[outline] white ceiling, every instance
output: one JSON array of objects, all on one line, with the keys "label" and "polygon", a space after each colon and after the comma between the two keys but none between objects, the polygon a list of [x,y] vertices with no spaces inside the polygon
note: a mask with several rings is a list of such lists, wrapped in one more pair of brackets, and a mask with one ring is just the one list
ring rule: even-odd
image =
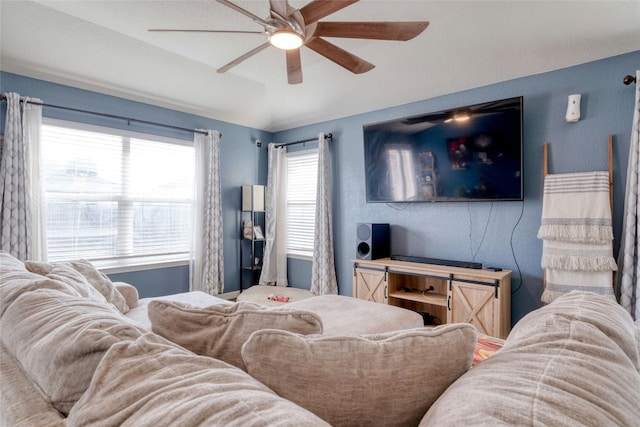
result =
[{"label": "white ceiling", "polygon": [[[22,1],[0,0],[0,69],[6,71],[91,90],[268,131],[282,130],[402,104],[510,79],[562,68],[640,49],[640,1],[475,1],[363,0],[323,19],[327,21],[395,21],[428,20],[431,25],[415,39],[405,42],[337,39],[332,42],[374,64],[376,68],[365,74],[355,75],[306,48],[302,49],[303,84],[287,85],[284,52],[270,47],[223,74],[216,73],[216,69],[266,41],[266,36],[246,34],[160,33],[148,32],[149,28],[213,29],[261,31],[261,27],[245,16],[213,0],[187,1]],[[268,0],[237,1],[236,4],[260,17],[268,18]],[[300,8],[309,1],[289,0],[293,7]]]}]

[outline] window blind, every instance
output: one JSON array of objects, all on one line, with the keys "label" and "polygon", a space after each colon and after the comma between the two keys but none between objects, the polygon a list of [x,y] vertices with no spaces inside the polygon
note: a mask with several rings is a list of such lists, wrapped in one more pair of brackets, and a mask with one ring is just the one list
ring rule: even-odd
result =
[{"label": "window blind", "polygon": [[93,260],[119,260],[118,265],[127,265],[126,259],[163,256],[167,259],[185,259],[190,249],[191,208],[193,188],[194,150],[192,145],[178,140],[173,141],[153,136],[128,134],[122,131],[71,124],[44,124],[42,128],[42,161],[46,202],[48,259],[54,261],[82,258]]},{"label": "window blind", "polygon": [[318,149],[313,149],[287,153],[287,254],[312,257],[315,226],[315,214],[317,183]]}]

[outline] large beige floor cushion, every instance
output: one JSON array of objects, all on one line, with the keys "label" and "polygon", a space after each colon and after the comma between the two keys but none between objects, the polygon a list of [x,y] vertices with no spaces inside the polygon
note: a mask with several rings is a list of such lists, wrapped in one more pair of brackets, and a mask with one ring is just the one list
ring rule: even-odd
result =
[{"label": "large beige floor cushion", "polygon": [[304,310],[317,314],[323,321],[323,335],[364,334],[369,334],[423,327],[424,323],[422,316],[413,311],[394,306],[338,295],[322,295],[287,304],[283,306],[291,309]]}]

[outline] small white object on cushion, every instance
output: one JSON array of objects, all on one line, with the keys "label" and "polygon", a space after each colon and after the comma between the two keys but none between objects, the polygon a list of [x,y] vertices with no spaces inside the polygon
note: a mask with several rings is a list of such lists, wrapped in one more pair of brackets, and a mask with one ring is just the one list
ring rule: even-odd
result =
[{"label": "small white object on cushion", "polygon": [[586,292],[573,292],[558,298],[552,303],[527,315],[516,324],[501,350],[472,369],[454,383],[427,412],[419,426],[504,425],[528,425],[635,426],[640,418],[640,374],[637,369],[639,356],[631,318],[625,310],[609,298]]},{"label": "small white object on cushion", "polygon": [[222,426],[226,427],[265,426],[299,427],[314,426],[331,427],[315,415],[280,397],[246,373],[219,360],[195,355],[151,333],[133,341],[115,344],[104,357],[87,392],[71,411],[67,420],[67,427],[91,426],[96,427],[125,427]]},{"label": "small white object on cushion", "polygon": [[40,289],[24,293],[11,304],[0,321],[2,332],[2,342],[9,353],[19,362],[26,373],[50,399],[53,405],[65,415],[87,389],[96,368],[105,353],[115,342],[136,339],[146,331],[129,321],[111,306],[85,298],[73,296],[55,290]]},{"label": "small white object on cushion", "polygon": [[193,307],[182,303],[155,300],[149,304],[149,318],[154,332],[175,343],[197,354],[216,358],[246,370],[241,353],[242,346],[253,332],[262,329],[280,329],[302,334],[322,334],[322,321],[315,314],[293,309],[272,309],[256,304],[241,302],[231,305],[217,305],[204,308]]},{"label": "small white object on cushion", "polygon": [[323,295],[287,304],[285,308],[303,310],[317,314],[323,321],[323,335],[366,334],[370,334],[407,329],[418,328],[424,326],[424,321],[421,315],[411,310],[386,304],[382,304],[346,296],[334,295]]},{"label": "small white object on cushion", "polygon": [[[83,287],[87,283],[102,295],[108,303],[112,304],[123,314],[127,312],[129,308],[124,297],[106,275],[98,270],[87,260],[81,259],[67,262],[47,263],[32,261],[26,261],[25,265],[28,270],[51,278],[61,279],[70,285]],[[73,270],[84,278],[82,281],[78,280],[78,275],[73,274],[68,270]]]},{"label": "small white object on cushion", "polygon": [[248,372],[283,397],[311,411],[335,427],[374,426],[416,426],[430,406],[444,390],[470,367],[477,338],[476,328],[469,324],[449,324],[430,329],[423,328],[391,332],[376,335],[324,336],[305,336],[284,331],[264,330],[253,333],[241,350]]},{"label": "small white object on cushion", "polygon": [[127,312],[125,316],[139,324],[150,332],[152,328],[148,313],[148,306],[150,302],[156,300],[180,302],[195,307],[208,307],[214,305],[233,305],[234,302],[214,296],[210,294],[200,291],[194,291],[155,297],[150,297],[139,299],[138,304]]}]

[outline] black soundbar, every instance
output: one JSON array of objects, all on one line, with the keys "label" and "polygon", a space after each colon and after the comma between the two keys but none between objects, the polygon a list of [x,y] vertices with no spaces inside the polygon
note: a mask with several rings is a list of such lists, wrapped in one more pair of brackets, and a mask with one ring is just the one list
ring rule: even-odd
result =
[{"label": "black soundbar", "polygon": [[482,269],[482,264],[475,262],[460,261],[440,259],[429,258],[412,256],[391,255],[390,259],[395,260],[413,262],[429,264],[442,265],[456,267],[475,269]]}]

